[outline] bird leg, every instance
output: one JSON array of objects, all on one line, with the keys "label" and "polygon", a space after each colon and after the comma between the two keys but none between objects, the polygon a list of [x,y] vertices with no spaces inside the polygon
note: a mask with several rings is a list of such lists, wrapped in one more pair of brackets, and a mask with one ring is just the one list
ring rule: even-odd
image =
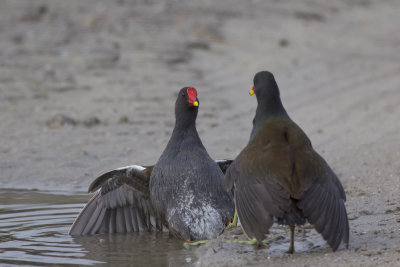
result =
[{"label": "bird leg", "polygon": [[232,243],[236,243],[249,245],[253,245],[257,247],[264,247],[268,248],[270,247],[269,245],[274,242],[282,239],[284,237],[280,236],[278,236],[260,242],[255,238],[254,238],[247,240],[228,240],[225,242]]},{"label": "bird leg", "polygon": [[293,254],[295,250],[294,249],[294,239],[295,225],[291,225],[289,226],[290,228],[290,244],[289,248],[286,252],[286,253]]},{"label": "bird leg", "polygon": [[251,240],[249,237],[249,240],[227,240],[228,243],[236,243],[250,245],[255,245],[257,247],[265,247],[269,248],[268,242],[269,240],[263,242],[259,242],[256,238],[252,238]]},{"label": "bird leg", "polygon": [[192,242],[189,240],[188,239],[186,243],[185,241],[183,245],[185,249],[189,249],[191,247],[197,246],[208,242],[210,240],[201,240],[193,242]]}]

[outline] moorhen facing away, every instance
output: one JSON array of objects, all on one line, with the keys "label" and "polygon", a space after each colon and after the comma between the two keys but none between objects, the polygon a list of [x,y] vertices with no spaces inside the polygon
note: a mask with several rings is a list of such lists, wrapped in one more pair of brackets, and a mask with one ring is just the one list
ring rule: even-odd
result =
[{"label": "moorhen facing away", "polygon": [[208,239],[217,237],[232,219],[234,214],[234,205],[232,192],[225,192],[223,185],[224,174],[232,160],[212,160],[203,145],[197,132],[195,123],[198,111],[197,89],[186,87],[180,90],[175,106],[176,123],[171,138],[156,165],[144,167],[135,165],[117,169],[104,174],[96,179],[89,187],[89,193],[98,190],[81,212],[70,229],[70,235],[84,235],[100,233],[113,233],[162,230],[166,227],[174,235],[187,241]]},{"label": "moorhen facing away", "polygon": [[307,219],[323,237],[335,252],[343,240],[348,248],[349,238],[349,226],[346,209],[344,204],[346,197],[342,184],[323,158],[314,150],[309,139],[299,126],[290,119],[281,102],[279,90],[273,75],[269,72],[263,71],[256,74],[254,78],[254,86],[249,95],[256,94],[258,104],[249,143],[240,153],[227,170],[225,178],[225,188],[230,191],[234,185],[235,191],[235,201],[239,219],[246,234],[260,242],[265,238],[275,219],[279,224],[290,225],[291,237],[288,253],[294,253],[294,231],[295,225],[304,225]]}]

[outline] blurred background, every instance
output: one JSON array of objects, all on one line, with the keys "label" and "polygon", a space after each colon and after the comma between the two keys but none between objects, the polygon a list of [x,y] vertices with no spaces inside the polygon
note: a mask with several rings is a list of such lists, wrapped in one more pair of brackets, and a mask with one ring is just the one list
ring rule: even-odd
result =
[{"label": "blurred background", "polygon": [[[399,1],[342,0],[338,1],[307,0],[299,1],[201,1],[193,2],[178,0],[53,1],[23,1],[3,0],[0,5],[0,187],[58,187],[66,189],[86,189],[91,180],[104,171],[129,164],[154,164],[167,143],[174,124],[174,105],[176,93],[184,86],[193,86],[197,88],[201,105],[197,123],[201,138],[212,156],[216,158],[234,158],[248,140],[256,103],[247,93],[251,87],[254,74],[261,70],[273,71],[281,90],[283,102],[292,118],[308,133],[319,151],[330,161],[339,172],[348,172],[347,176],[356,175],[341,165],[345,165],[381,138],[398,138],[400,53],[399,16]],[[383,149],[380,143],[376,149]]]},{"label": "blurred background", "polygon": [[[111,169],[132,164],[152,165],[156,162],[168,141],[174,125],[174,105],[177,92],[184,86],[193,86],[198,90],[200,103],[197,127],[204,144],[213,158],[234,158],[248,142],[257,100],[248,94],[255,73],[263,69],[273,72],[280,88],[282,101],[289,114],[309,136],[316,150],[323,156],[338,175],[345,188],[351,228],[351,250],[330,255],[323,264],[311,255],[300,262],[318,265],[344,262],[365,265],[376,259],[381,263],[393,263],[398,258],[400,229],[400,33],[400,0],[347,0],[327,1],[320,0],[262,1],[217,0],[195,1],[173,0],[1,0],[0,5],[0,188],[19,188],[78,192],[85,191],[94,178]],[[1,200],[10,204],[13,211],[16,196],[30,203],[31,195],[23,191],[3,191]],[[66,239],[68,228],[79,209],[74,205],[62,224],[61,237]],[[235,258],[231,254],[225,255],[207,250],[202,255],[214,262]],[[72,197],[53,197],[71,204]],[[83,204],[86,200],[86,195],[73,201]],[[4,223],[12,228],[17,222]],[[47,234],[47,225],[41,229]],[[363,258],[354,257],[355,252]],[[17,258],[19,254],[9,254]]]}]

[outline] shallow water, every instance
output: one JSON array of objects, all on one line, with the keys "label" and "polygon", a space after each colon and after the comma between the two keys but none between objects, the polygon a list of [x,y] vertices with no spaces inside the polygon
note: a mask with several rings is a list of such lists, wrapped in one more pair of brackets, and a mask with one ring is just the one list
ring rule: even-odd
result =
[{"label": "shallow water", "polygon": [[75,218],[89,198],[88,194],[7,189],[0,189],[0,264],[33,266],[60,265],[94,265],[103,264],[143,266],[176,266],[189,265],[195,260],[191,252],[183,249],[182,241],[170,237],[168,233],[137,233],[106,235],[98,235],[87,237],[71,237],[68,233],[69,229]]}]

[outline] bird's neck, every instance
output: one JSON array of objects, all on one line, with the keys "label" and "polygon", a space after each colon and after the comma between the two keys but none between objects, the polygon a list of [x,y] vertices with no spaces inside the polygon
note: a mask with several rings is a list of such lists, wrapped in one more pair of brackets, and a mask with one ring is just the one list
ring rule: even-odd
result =
[{"label": "bird's neck", "polygon": [[290,119],[290,118],[283,106],[283,105],[279,96],[278,96],[274,98],[269,98],[258,100],[258,104],[253,122],[253,128],[251,133],[250,140],[251,140],[254,135],[257,131],[258,129],[263,123],[271,118],[275,118],[278,117]]},{"label": "bird's neck", "polygon": [[196,127],[196,123],[197,111],[195,110],[190,110],[190,112],[176,112],[176,123],[169,142],[166,149],[168,151],[178,151],[182,149],[182,145],[186,146],[187,143],[190,146],[194,146],[202,143],[198,135]]},{"label": "bird's neck", "polygon": [[256,119],[259,119],[260,121],[265,120],[271,117],[289,117],[283,105],[279,96],[279,95],[272,98],[272,97],[265,99],[258,100],[258,104],[256,112]]},{"label": "bird's neck", "polygon": [[192,123],[187,125],[176,124],[172,134],[171,139],[183,140],[185,136],[198,136],[197,131],[195,124],[196,123]]},{"label": "bird's neck", "polygon": [[196,131],[196,124],[197,110],[193,109],[187,110],[185,112],[181,112],[177,111],[175,116],[176,118],[174,130],[174,134],[176,132],[181,132]]}]

